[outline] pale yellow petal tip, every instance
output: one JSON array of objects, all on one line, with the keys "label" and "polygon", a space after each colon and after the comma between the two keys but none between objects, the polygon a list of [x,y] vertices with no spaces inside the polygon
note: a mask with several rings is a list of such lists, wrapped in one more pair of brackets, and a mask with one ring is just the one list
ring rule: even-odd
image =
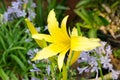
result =
[{"label": "pale yellow petal tip", "polygon": [[89,39],[93,42],[96,42],[97,47],[101,46],[100,40],[101,41],[99,38],[91,38]]},{"label": "pale yellow petal tip", "polygon": [[61,66],[61,68],[59,67],[58,66],[60,73],[62,68]]},{"label": "pale yellow petal tip", "polygon": [[40,60],[38,56],[38,55],[38,54],[34,56],[36,57],[33,57],[31,61],[33,61]]},{"label": "pale yellow petal tip", "polygon": [[50,11],[48,16],[55,15],[54,9],[53,9]]},{"label": "pale yellow petal tip", "polygon": [[36,61],[37,59],[35,57],[30,61]]},{"label": "pale yellow petal tip", "polygon": [[89,38],[90,40],[95,41],[100,41],[100,39],[98,38]]},{"label": "pale yellow petal tip", "polygon": [[51,21],[52,18],[56,18],[54,17],[56,16],[53,8],[49,13],[48,16],[47,20],[48,24],[50,20]]},{"label": "pale yellow petal tip", "polygon": [[44,59],[43,57],[41,58],[37,52],[37,56],[36,54],[34,58],[33,57],[31,61],[34,61]]},{"label": "pale yellow petal tip", "polygon": [[77,28],[75,26],[72,30],[71,36],[78,36]]},{"label": "pale yellow petal tip", "polygon": [[25,18],[25,21],[29,19]]},{"label": "pale yellow petal tip", "polygon": [[68,19],[69,15],[68,15],[64,17],[66,18],[64,19]]}]

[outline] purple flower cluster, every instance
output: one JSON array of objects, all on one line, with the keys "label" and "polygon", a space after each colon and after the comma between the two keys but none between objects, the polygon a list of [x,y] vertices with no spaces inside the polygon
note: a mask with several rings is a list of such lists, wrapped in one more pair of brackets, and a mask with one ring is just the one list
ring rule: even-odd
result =
[{"label": "purple flower cluster", "polygon": [[110,45],[109,45],[105,42],[101,42],[102,46],[99,47],[91,51],[86,52],[82,52],[79,59],[78,58],[78,63],[85,62],[87,63],[87,66],[80,68],[82,67],[77,67],[78,72],[79,70],[79,74],[80,74],[84,72],[96,72],[96,80],[98,79],[98,72],[101,67],[100,68],[99,64],[102,65],[102,68],[107,69],[113,74],[111,75],[113,79],[117,79],[119,74],[120,74],[120,71],[116,71],[113,69],[113,65],[109,62],[111,62],[110,56],[112,53],[112,51]]},{"label": "purple flower cluster", "polygon": [[[38,61],[31,62],[31,60],[39,50],[38,48],[31,50],[30,50],[27,52],[28,57],[29,55],[30,60],[28,60],[28,62],[31,66],[32,65],[33,68],[29,70],[31,71],[29,72],[35,72],[37,74],[42,71],[35,65],[41,62],[37,60]],[[48,65],[47,64],[45,68],[47,69],[45,69],[47,73],[47,75],[50,75],[50,70],[51,72],[50,65],[49,64]],[[49,62],[49,60],[47,59],[41,61],[43,64],[44,62],[49,63]],[[44,80],[48,80],[47,77],[44,76]],[[34,80],[34,78],[32,79],[30,80]],[[38,80],[36,78],[35,80]]]},{"label": "purple flower cluster", "polygon": [[7,10],[8,11],[4,13],[4,19],[6,22],[9,21],[13,20],[14,18],[25,17],[26,13],[25,10],[22,10],[22,2],[20,1],[15,1],[17,2],[12,2],[12,6],[11,7],[9,6]]},{"label": "purple flower cluster", "polygon": [[28,0],[22,0],[24,1],[18,0],[17,1],[13,1],[11,4],[11,6],[9,6],[7,10],[4,14],[4,18],[5,24],[7,21],[11,21],[17,18],[24,17],[26,16],[26,13],[28,16],[28,18],[31,22],[35,17],[36,15],[33,9],[36,7],[36,4],[34,3],[33,2],[29,8],[27,8],[27,12],[26,11],[23,6],[25,3],[27,5],[28,4]]},{"label": "purple flower cluster", "polygon": [[[31,66],[32,64],[33,69],[29,70],[32,72],[36,72],[38,75],[38,73],[40,70],[41,69],[37,68],[36,63],[39,63],[39,61],[37,61],[34,63],[32,63],[29,59],[28,62]],[[37,51],[38,53],[39,48],[38,50],[37,48],[33,50],[29,50],[27,53],[27,54],[31,60],[35,55]]]}]

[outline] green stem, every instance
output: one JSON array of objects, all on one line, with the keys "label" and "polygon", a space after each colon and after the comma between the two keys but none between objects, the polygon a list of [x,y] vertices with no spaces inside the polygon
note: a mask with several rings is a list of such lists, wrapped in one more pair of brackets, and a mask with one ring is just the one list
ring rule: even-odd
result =
[{"label": "green stem", "polygon": [[97,29],[90,29],[88,33],[89,38],[97,38]]},{"label": "green stem", "polygon": [[4,0],[0,0],[0,2],[2,6],[3,11],[5,12],[7,10],[6,5]]},{"label": "green stem", "polygon": [[70,50],[69,55],[71,54],[70,58],[69,58],[67,63],[66,66],[67,77],[68,77],[66,80],[69,79],[68,73],[69,69],[70,69],[70,65],[72,58],[74,54],[74,52]]},{"label": "green stem", "polygon": [[79,25],[77,24],[76,23],[78,34],[78,36],[82,36],[81,30]]},{"label": "green stem", "polygon": [[100,75],[102,80],[104,80],[104,77],[102,72],[102,68],[100,62],[98,60],[98,65],[100,69]]}]

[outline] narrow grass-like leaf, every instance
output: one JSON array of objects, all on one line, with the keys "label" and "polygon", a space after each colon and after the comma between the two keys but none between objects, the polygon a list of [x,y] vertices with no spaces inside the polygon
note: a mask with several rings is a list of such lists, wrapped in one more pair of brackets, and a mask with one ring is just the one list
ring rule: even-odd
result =
[{"label": "narrow grass-like leaf", "polygon": [[12,54],[10,55],[13,60],[18,64],[23,71],[26,71],[26,67],[22,61],[20,60],[18,56]]},{"label": "narrow grass-like leaf", "polygon": [[25,18],[21,18],[15,25],[16,28],[24,19]]},{"label": "narrow grass-like leaf", "polygon": [[4,41],[2,37],[0,35],[0,42],[2,47],[3,45],[4,50],[6,50],[7,49]]},{"label": "narrow grass-like leaf", "polygon": [[42,2],[44,1],[40,0],[36,0],[37,7],[36,8],[36,21],[38,26],[43,26],[44,22],[43,13],[44,12],[42,6]]},{"label": "narrow grass-like leaf", "polygon": [[82,36],[82,34],[79,24],[76,24],[78,33],[79,36]]},{"label": "narrow grass-like leaf", "polygon": [[24,53],[21,52],[23,51],[18,51],[18,54],[23,61],[26,62],[28,61],[26,59]]},{"label": "narrow grass-like leaf", "polygon": [[0,66],[0,76],[2,79],[3,80],[9,80],[9,78],[2,68]]},{"label": "narrow grass-like leaf", "polygon": [[8,50],[8,52],[15,50],[26,50],[26,48],[25,47],[15,46],[17,47],[13,47]]},{"label": "narrow grass-like leaf", "polygon": [[95,28],[91,29],[90,29],[88,33],[89,38],[97,38],[97,29],[93,29]]},{"label": "narrow grass-like leaf", "polygon": [[77,7],[81,7],[83,5],[87,4],[92,0],[83,0],[79,2],[76,6]]},{"label": "narrow grass-like leaf", "polygon": [[[92,26],[93,18],[89,12],[86,12],[88,11],[83,8],[81,8],[81,12],[84,17],[83,20],[87,23]],[[82,17],[81,16],[81,18],[82,18]]]},{"label": "narrow grass-like leaf", "polygon": [[11,77],[10,75],[11,79],[12,80],[18,80],[18,79],[14,73],[11,73]]},{"label": "narrow grass-like leaf", "polygon": [[118,7],[119,4],[120,6],[120,1],[117,1],[115,2],[110,6],[112,10],[113,9],[115,8]]},{"label": "narrow grass-like leaf", "polygon": [[91,25],[92,28],[92,25],[91,20],[89,20],[87,16],[86,17],[84,13],[83,15],[83,11],[81,12],[78,10],[74,10],[75,13],[80,17],[87,23],[90,25]]},{"label": "narrow grass-like leaf", "polygon": [[13,47],[9,49],[6,50],[3,54],[2,59],[5,64],[6,62],[7,55],[12,51],[15,50],[26,50],[26,48],[17,46],[18,47]]},{"label": "narrow grass-like leaf", "polygon": [[0,0],[0,2],[2,6],[3,11],[4,13],[7,9],[6,8],[5,1],[4,0]]}]

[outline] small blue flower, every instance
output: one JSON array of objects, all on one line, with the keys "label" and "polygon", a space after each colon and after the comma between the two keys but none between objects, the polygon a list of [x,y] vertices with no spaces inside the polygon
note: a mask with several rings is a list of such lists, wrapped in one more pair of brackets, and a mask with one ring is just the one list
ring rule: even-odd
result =
[{"label": "small blue flower", "polygon": [[103,68],[108,69],[114,68],[113,67],[111,63],[110,64],[111,59],[107,56],[103,56],[99,59],[101,60],[101,64],[103,64]]},{"label": "small blue flower", "polygon": [[16,2],[12,2],[12,6],[10,7],[8,7],[7,12],[4,13],[4,19],[6,22],[9,21],[13,20],[14,18],[25,17],[26,16],[26,12],[23,10],[22,9],[22,2],[18,1]]},{"label": "small blue flower", "polygon": [[40,79],[36,78],[32,77],[31,80],[38,80]]},{"label": "small blue flower", "polygon": [[118,71],[112,70],[112,78],[114,79],[118,79],[120,72],[120,71]]},{"label": "small blue flower", "polygon": [[50,65],[48,65],[46,69],[48,75],[50,75]]},{"label": "small blue flower", "polygon": [[28,8],[27,11],[28,9],[28,19],[31,21],[35,18],[36,14],[33,10],[33,9]]},{"label": "small blue flower", "polygon": [[77,67],[77,69],[79,72],[79,74],[83,73],[88,67],[82,67],[84,68]]},{"label": "small blue flower", "polygon": [[119,74],[120,74],[120,71],[116,71],[113,69],[113,65],[109,62],[111,62],[110,56],[112,53],[111,47],[109,44],[108,46],[106,42],[101,42],[102,46],[99,47],[91,51],[86,52],[82,52],[78,61],[78,63],[85,62],[87,62],[88,65],[82,68],[77,67],[77,71],[78,70],[80,74],[84,72],[84,71],[95,72],[96,72],[96,80],[98,79],[98,72],[100,68],[100,66],[98,65],[98,61],[102,66],[102,68],[108,69],[111,73],[112,71],[112,75],[113,79],[117,79]]}]

